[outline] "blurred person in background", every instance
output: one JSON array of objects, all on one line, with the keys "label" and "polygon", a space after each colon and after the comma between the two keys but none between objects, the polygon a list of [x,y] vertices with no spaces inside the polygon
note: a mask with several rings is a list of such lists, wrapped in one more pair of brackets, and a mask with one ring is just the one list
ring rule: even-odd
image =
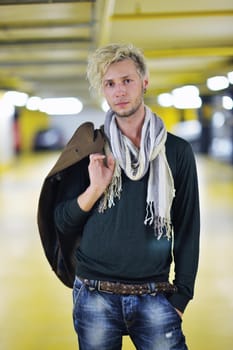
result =
[{"label": "blurred person in background", "polygon": [[[106,115],[104,127],[95,130],[92,123],[86,122],[78,128],[45,180],[41,191],[38,212],[38,224],[45,253],[53,269],[62,282],[73,289],[73,319],[80,350],[112,350],[121,349],[123,335],[129,335],[136,348],[142,350],[186,350],[187,346],[182,329],[182,315],[188,303],[193,297],[195,280],[198,266],[199,246],[199,206],[198,185],[195,160],[191,146],[184,140],[167,132],[163,121],[144,102],[144,95],[148,87],[149,79],[145,58],[140,50],[132,45],[123,45],[113,44],[97,49],[88,61],[87,74],[91,87],[102,93],[108,102],[110,108]],[[169,280],[171,265],[174,260],[174,282]]]}]

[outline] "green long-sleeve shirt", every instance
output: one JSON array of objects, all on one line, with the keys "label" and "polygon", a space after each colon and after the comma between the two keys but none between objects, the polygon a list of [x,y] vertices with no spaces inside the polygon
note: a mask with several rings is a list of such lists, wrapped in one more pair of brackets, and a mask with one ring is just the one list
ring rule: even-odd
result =
[{"label": "green long-sleeve shirt", "polygon": [[55,221],[60,234],[65,235],[82,232],[81,243],[76,253],[77,261],[76,274],[82,278],[132,282],[149,281],[168,281],[170,267],[173,255],[175,264],[175,277],[174,282],[178,288],[178,292],[170,297],[171,303],[182,312],[193,295],[194,285],[198,265],[199,245],[199,208],[198,187],[195,160],[190,145],[182,139],[168,133],[166,144],[166,155],[173,175],[176,194],[172,205],[171,216],[174,229],[174,244],[164,236],[158,240],[154,233],[154,228],[144,224],[146,203],[148,173],[139,181],[131,181],[122,171],[122,189],[121,198],[116,200],[114,206],[99,214],[98,207],[98,201],[90,212],[83,212],[77,203],[77,196],[85,190],[89,183],[88,168],[88,158],[84,159],[66,171],[63,188],[59,194],[60,202],[55,209]]}]

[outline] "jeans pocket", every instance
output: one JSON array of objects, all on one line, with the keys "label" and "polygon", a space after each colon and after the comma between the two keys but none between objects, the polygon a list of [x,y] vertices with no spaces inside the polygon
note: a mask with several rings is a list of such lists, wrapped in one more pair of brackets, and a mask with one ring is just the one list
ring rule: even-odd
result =
[{"label": "jeans pocket", "polygon": [[167,298],[166,296],[162,295],[164,300],[165,304],[169,306],[169,307],[173,312],[179,319],[182,323],[182,318],[179,314],[176,309],[170,302]]},{"label": "jeans pocket", "polygon": [[83,282],[76,276],[75,279],[73,286],[73,305],[75,306],[78,300],[80,294],[84,286]]}]

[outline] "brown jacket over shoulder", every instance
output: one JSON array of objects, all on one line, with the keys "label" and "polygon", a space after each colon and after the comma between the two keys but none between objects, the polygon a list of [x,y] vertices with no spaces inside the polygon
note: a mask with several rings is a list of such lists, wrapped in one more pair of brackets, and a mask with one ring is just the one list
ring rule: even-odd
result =
[{"label": "brown jacket over shoulder", "polygon": [[64,238],[57,233],[54,221],[54,209],[56,202],[56,196],[59,188],[62,184],[62,175],[67,168],[70,167],[89,155],[93,153],[98,153],[103,152],[103,149],[105,140],[103,132],[99,129],[94,129],[94,125],[88,122],[81,125],[76,131],[62,152],[54,166],[44,180],[39,199],[38,210],[38,226],[42,244],[47,258],[52,268],[60,280],[67,286],[72,288],[75,275],[75,267],[74,252],[80,241],[80,236],[68,236]]}]

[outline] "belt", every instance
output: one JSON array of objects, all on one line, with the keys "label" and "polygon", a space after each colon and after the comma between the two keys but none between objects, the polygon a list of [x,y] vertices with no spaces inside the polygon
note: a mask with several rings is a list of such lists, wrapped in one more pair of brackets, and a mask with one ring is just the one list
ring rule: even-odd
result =
[{"label": "belt", "polygon": [[80,280],[91,290],[97,290],[101,292],[124,295],[134,295],[153,294],[157,294],[161,293],[166,294],[172,294],[177,292],[177,287],[169,282],[152,282],[141,284],[132,284],[116,282],[107,281],[103,281],[83,279],[79,277]]}]

